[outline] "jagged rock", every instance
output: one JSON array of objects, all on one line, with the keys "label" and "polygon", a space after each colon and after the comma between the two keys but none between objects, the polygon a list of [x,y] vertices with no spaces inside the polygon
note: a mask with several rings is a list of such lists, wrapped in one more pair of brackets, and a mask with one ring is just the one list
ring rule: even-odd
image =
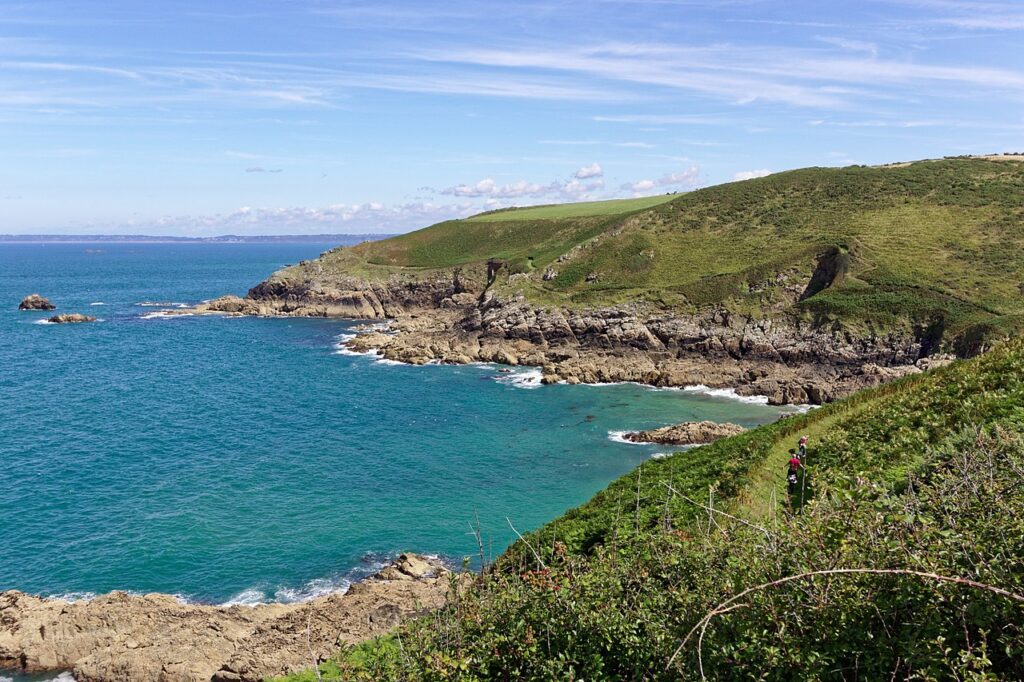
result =
[{"label": "jagged rock", "polygon": [[182,603],[169,595],[133,595],[118,591],[89,600],[71,603],[57,599],[44,599],[13,591],[0,593],[0,666],[32,672],[71,670],[78,681],[105,682],[117,680],[194,681],[256,681],[311,666],[311,648],[318,661],[324,660],[341,646],[382,634],[404,619],[444,604],[449,590],[444,567],[436,560],[404,554],[392,567],[404,577],[397,580],[374,579],[355,584],[346,594],[337,593],[301,604],[220,607]]},{"label": "jagged rock", "polygon": [[706,444],[720,439],[737,435],[745,431],[744,427],[731,423],[717,423],[710,421],[688,422],[646,431],[627,433],[624,437],[628,440],[639,443],[654,443],[672,445],[683,445]]},{"label": "jagged rock", "polygon": [[79,313],[64,313],[48,318],[48,322],[56,324],[69,324],[95,322],[97,318]]},{"label": "jagged rock", "polygon": [[19,310],[39,310],[48,311],[55,310],[57,307],[44,297],[38,294],[30,294],[23,299],[19,305]]}]

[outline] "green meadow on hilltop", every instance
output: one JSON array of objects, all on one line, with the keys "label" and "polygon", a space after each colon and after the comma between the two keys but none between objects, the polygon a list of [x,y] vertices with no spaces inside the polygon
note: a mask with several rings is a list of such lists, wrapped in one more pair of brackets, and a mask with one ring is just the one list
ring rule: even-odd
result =
[{"label": "green meadow on hilltop", "polygon": [[[503,210],[439,224],[390,239],[331,251],[316,262],[281,272],[282,276],[309,276],[302,268],[317,267],[314,277],[352,274],[374,280],[392,275],[425,276],[456,269],[481,271],[489,260],[504,266],[494,285],[499,292],[520,292],[541,305],[593,307],[640,301],[662,309],[690,312],[718,305],[755,315],[787,315],[844,326],[857,333],[879,333],[892,328],[926,330],[924,335],[964,353],[1024,328],[1024,157],[956,158],[879,167],[807,168],[670,196]],[[812,285],[795,297],[786,282],[805,282],[813,274]]]},{"label": "green meadow on hilltop", "polygon": [[[446,609],[404,625],[395,634],[342,651],[320,668],[325,680],[532,680],[817,679],[1018,680],[1024,678],[1024,340],[1014,340],[981,356],[854,395],[848,399],[691,451],[643,464],[583,505],[518,541]],[[791,498],[784,483],[787,449],[804,433],[812,436],[806,477]],[[290,679],[315,680],[312,670]]]}]

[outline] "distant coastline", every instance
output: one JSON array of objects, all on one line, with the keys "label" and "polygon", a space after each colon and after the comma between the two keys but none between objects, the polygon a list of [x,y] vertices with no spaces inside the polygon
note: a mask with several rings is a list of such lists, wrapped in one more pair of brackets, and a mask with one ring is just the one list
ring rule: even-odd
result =
[{"label": "distant coastline", "polygon": [[225,235],[205,237],[164,236],[142,235],[70,235],[52,234],[30,235],[0,234],[0,243],[141,243],[206,244],[239,243],[335,243],[349,245],[367,241],[373,241],[395,236],[392,234],[322,234],[300,235]]}]

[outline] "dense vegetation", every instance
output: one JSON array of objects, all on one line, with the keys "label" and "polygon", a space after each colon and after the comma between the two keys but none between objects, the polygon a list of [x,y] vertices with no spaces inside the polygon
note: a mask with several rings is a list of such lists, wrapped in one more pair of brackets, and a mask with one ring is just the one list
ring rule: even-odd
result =
[{"label": "dense vegetation", "polygon": [[[647,462],[590,501],[520,541],[445,610],[409,623],[391,636],[344,651],[320,668],[324,679],[399,680],[506,680],[829,679],[1024,680],[1024,338],[1001,346],[983,356],[857,394],[851,398],[669,459]],[[783,483],[786,452],[799,434],[812,435],[806,476],[792,497]],[[312,671],[293,679],[316,679]]]},{"label": "dense vegetation", "polygon": [[504,275],[493,286],[508,293],[520,291],[541,305],[601,306],[636,300],[684,313],[718,305],[754,315],[788,315],[842,326],[859,335],[895,330],[914,333],[934,350],[940,345],[967,355],[1024,327],[1024,163],[1019,156],[1004,159],[956,158],[879,167],[810,168],[673,195],[637,200],[598,202],[495,211],[464,220],[450,221],[394,238],[331,251],[314,265],[313,278],[345,273],[376,279],[399,273],[415,277],[456,268],[479,272],[490,259],[504,264]]}]

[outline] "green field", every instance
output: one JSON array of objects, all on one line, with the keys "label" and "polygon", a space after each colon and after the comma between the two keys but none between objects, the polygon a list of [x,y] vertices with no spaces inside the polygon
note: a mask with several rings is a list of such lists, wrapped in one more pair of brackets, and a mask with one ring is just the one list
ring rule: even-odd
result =
[{"label": "green field", "polygon": [[[512,545],[493,568],[442,612],[409,623],[395,634],[342,652],[321,667],[326,679],[391,680],[650,680],[702,679],[735,680],[839,679],[1016,680],[1024,678],[1024,340],[1015,340],[982,356],[856,394],[850,398],[669,459],[646,462],[583,505]],[[804,433],[811,435],[806,477],[789,497],[784,476],[787,449]],[[756,586],[763,586],[719,613],[715,607]],[[822,570],[853,572],[805,576]],[[312,671],[291,679],[313,680]]]},{"label": "green field", "polygon": [[473,222],[495,222],[509,220],[549,220],[601,216],[620,215],[654,207],[672,200],[677,197],[676,193],[656,196],[627,199],[559,204],[501,210],[483,213],[466,220]]},{"label": "green field", "polygon": [[[413,277],[434,275],[458,268],[467,274],[482,273],[488,260],[504,264],[493,289],[509,295],[519,292],[540,305],[585,308],[640,301],[659,309],[688,313],[719,305],[756,316],[787,316],[840,325],[859,335],[912,330],[965,354],[1024,327],[1024,163],[976,158],[954,158],[883,167],[809,168],[669,196],[504,210],[444,223],[390,239],[332,251],[317,262],[281,272],[278,276],[325,282],[345,274],[378,280],[398,273]],[[814,289],[793,291],[794,283],[806,282],[818,270]]]}]

